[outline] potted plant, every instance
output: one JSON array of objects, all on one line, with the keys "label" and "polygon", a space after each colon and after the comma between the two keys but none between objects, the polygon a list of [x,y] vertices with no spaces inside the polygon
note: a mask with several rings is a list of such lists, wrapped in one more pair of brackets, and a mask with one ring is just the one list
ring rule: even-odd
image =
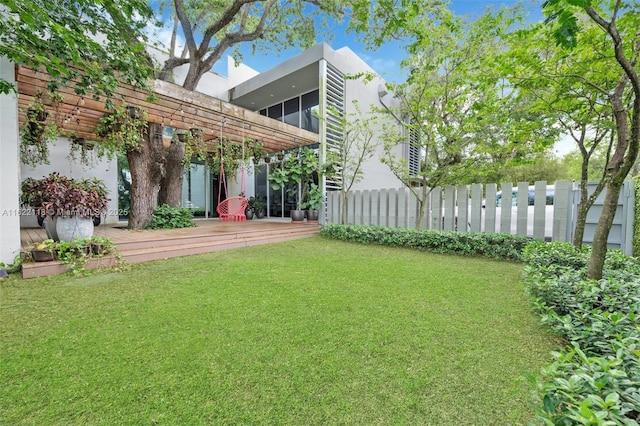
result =
[{"label": "potted plant", "polygon": [[22,163],[34,167],[40,164],[49,164],[49,143],[53,141],[58,135],[58,130],[54,118],[51,117],[42,100],[42,95],[40,91],[35,97],[33,101],[28,107],[26,113],[26,119],[20,131],[21,144],[20,145],[20,157]]},{"label": "potted plant", "polygon": [[92,255],[101,256],[109,254],[115,253],[116,249],[116,245],[108,238],[94,235],[85,241],[90,247],[90,251]]},{"label": "potted plant", "polygon": [[291,155],[277,168],[269,174],[268,179],[273,190],[279,190],[289,186],[289,193],[294,196],[296,203],[296,209],[291,211],[291,215],[292,221],[298,223],[304,221],[304,214],[302,201],[307,200],[310,186],[314,180],[314,176],[322,173],[318,158],[314,150],[306,147],[299,152],[299,155]]},{"label": "potted plant", "polygon": [[52,261],[56,259],[56,252],[57,246],[53,239],[47,239],[41,242],[29,244],[27,248],[31,255],[32,261],[39,262]]},{"label": "potted plant", "polygon": [[67,157],[70,161],[79,161],[81,164],[88,165],[91,163],[89,153],[93,151],[94,145],[92,142],[87,141],[84,137],[80,137],[73,133],[68,136],[70,144],[70,151]]},{"label": "potted plant", "polygon": [[[54,172],[41,179],[27,178],[22,184],[21,203],[35,209],[37,215],[45,218],[45,228],[52,239],[69,240],[90,237],[93,233],[93,218],[100,215],[106,211],[108,201],[106,188],[102,182],[97,179],[79,181],[66,177]],[[55,234],[51,230],[51,223],[55,223]]]},{"label": "potted plant", "polygon": [[260,196],[253,197],[249,197],[249,205],[247,206],[247,210],[251,210],[256,217],[256,219],[262,219],[264,216],[265,210],[264,212],[265,205]]},{"label": "potted plant", "polygon": [[137,149],[144,141],[144,135],[147,129],[147,113],[138,107],[130,109],[128,104],[124,103],[120,106],[109,105],[111,112],[105,115],[99,119],[94,130],[95,135],[100,143],[96,145],[97,156],[101,157],[106,156],[110,158],[117,152],[125,151],[129,149]]},{"label": "potted plant", "polygon": [[[250,212],[252,219],[254,215],[259,219],[264,217],[265,211],[265,205],[261,198],[258,196],[256,197],[250,197],[248,200],[248,206],[246,210],[246,214]],[[247,220],[249,217],[247,214]]]},{"label": "potted plant", "polygon": [[324,200],[324,195],[321,190],[320,186],[312,182],[310,183],[308,192],[305,200],[302,207],[307,210],[307,221],[318,221],[319,215],[319,211]]},{"label": "potted plant", "polygon": [[262,156],[263,144],[258,141],[259,140],[249,138],[245,141],[248,143],[252,157],[252,160],[255,166],[258,164]]}]

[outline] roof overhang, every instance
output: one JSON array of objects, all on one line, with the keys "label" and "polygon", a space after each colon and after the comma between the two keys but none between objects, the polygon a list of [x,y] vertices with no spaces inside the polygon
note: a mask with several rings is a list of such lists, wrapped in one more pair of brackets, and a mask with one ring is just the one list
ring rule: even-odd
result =
[{"label": "roof overhang", "polygon": [[270,69],[255,76],[229,90],[229,99],[233,104],[256,111],[273,104],[319,88],[319,61],[335,53],[327,43],[319,43]]}]

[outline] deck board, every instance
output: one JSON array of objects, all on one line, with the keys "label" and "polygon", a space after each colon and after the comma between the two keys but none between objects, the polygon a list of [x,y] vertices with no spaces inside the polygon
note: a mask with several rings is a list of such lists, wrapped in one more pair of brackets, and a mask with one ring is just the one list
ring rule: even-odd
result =
[{"label": "deck board", "polygon": [[[318,234],[320,229],[317,223],[310,223],[302,226],[291,223],[289,219],[275,219],[252,220],[245,222],[222,222],[214,220],[196,220],[196,227],[167,230],[128,230],[123,224],[113,225],[101,225],[95,228],[94,235],[109,238],[117,247],[124,260],[130,263],[136,263],[168,258],[197,254],[309,237]],[[25,263],[23,267],[23,277],[28,278],[39,276],[63,273],[67,271],[66,265],[55,261],[51,262]],[[30,243],[38,242],[47,238],[43,228],[23,228],[21,232],[21,242],[24,250]],[[105,261],[92,263],[89,267],[104,265]]]}]

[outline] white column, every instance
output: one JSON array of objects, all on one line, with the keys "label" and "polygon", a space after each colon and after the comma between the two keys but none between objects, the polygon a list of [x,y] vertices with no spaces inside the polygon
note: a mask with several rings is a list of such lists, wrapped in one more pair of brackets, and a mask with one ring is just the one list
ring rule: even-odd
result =
[{"label": "white column", "polygon": [[[20,176],[19,171],[19,142],[18,119],[18,106],[16,94],[0,95],[0,151],[2,155],[0,170],[0,262],[8,264],[14,262],[14,258],[20,251],[19,189]],[[10,62],[4,57],[0,57],[0,78],[15,84],[15,73],[14,64]]]}]

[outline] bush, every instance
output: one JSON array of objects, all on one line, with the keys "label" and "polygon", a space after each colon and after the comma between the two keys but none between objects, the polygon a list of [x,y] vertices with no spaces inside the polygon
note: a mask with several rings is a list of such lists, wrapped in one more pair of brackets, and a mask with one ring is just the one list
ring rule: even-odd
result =
[{"label": "bush", "polygon": [[405,247],[445,254],[466,255],[480,255],[491,258],[507,260],[521,260],[523,251],[530,239],[526,237],[506,234],[490,233],[464,233],[449,231],[417,230],[413,229],[358,225],[343,225],[332,224],[322,226],[320,234],[333,239],[358,242],[368,244],[376,244]]},{"label": "bush", "polygon": [[555,361],[541,372],[535,381],[538,420],[545,424],[563,425],[584,424],[608,424],[637,425],[640,418],[640,366],[638,357],[640,353],[640,264],[616,250],[608,251],[602,280],[586,280],[585,267],[591,248],[577,249],[566,243],[542,243],[534,242],[524,249],[525,283],[543,322],[552,328],[569,344],[555,355]]},{"label": "bush", "polygon": [[189,209],[172,207],[166,204],[154,209],[151,222],[147,226],[148,229],[169,229],[189,227],[194,227],[196,226],[194,222],[192,213]]}]

